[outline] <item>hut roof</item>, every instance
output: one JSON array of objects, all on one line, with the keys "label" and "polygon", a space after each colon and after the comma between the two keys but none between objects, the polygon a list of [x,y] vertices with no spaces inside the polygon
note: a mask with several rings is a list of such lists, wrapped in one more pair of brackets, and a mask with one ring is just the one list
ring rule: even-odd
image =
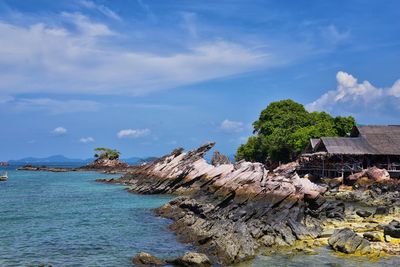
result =
[{"label": "hut roof", "polygon": [[[400,125],[389,125],[387,126],[355,126],[353,130],[352,137],[324,137],[320,138],[321,142],[319,143],[315,141],[311,140],[311,146],[313,146],[315,152],[318,151],[325,151],[330,154],[357,155],[400,155]],[[316,144],[314,147],[312,143]]]},{"label": "hut roof", "polygon": [[369,155],[374,154],[379,154],[379,152],[368,144],[363,138],[357,137],[352,138],[342,137],[322,137],[321,140],[321,146],[323,143],[324,150],[330,154],[358,155],[369,154]]},{"label": "hut roof", "polygon": [[363,138],[374,148],[382,155],[400,155],[400,125],[390,125],[386,126],[358,126],[357,131],[359,132],[359,136]]},{"label": "hut roof", "polygon": [[316,138],[311,138],[310,140],[311,148],[314,149],[315,149],[315,148],[320,141],[320,139]]}]

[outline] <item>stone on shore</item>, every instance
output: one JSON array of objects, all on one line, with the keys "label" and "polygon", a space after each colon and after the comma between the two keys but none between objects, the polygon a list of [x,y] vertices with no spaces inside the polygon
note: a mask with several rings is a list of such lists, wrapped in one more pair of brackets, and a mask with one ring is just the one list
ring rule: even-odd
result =
[{"label": "stone on shore", "polygon": [[192,252],[188,252],[184,254],[184,255],[173,260],[167,261],[167,262],[176,266],[193,267],[206,267],[211,266],[211,262],[207,256],[205,254]]},{"label": "stone on shore", "polygon": [[336,251],[342,252],[348,254],[353,254],[357,253],[362,255],[365,254],[369,254],[371,251],[370,242],[362,237],[358,235],[349,228],[342,229],[336,230],[335,231],[328,241],[329,245]]},{"label": "stone on shore", "polygon": [[132,260],[132,264],[139,266],[159,266],[167,264],[165,263],[167,262],[162,259],[158,258],[148,253],[144,252],[139,252]]},{"label": "stone on shore", "polygon": [[376,167],[372,167],[368,169],[367,168],[366,174],[368,177],[369,178],[373,180],[378,182],[380,181],[389,180],[390,178],[390,176],[387,170],[385,169],[380,169]]},{"label": "stone on shore", "polygon": [[392,220],[388,225],[384,227],[384,233],[385,237],[387,235],[394,238],[400,238],[400,222],[395,220]]},{"label": "stone on shore", "polygon": [[371,242],[382,242],[384,241],[384,237],[382,233],[378,232],[365,232],[363,235],[363,237]]},{"label": "stone on shore", "polygon": [[372,214],[371,212],[364,210],[359,210],[355,212],[357,213],[356,214],[361,217],[364,218],[370,217]]}]

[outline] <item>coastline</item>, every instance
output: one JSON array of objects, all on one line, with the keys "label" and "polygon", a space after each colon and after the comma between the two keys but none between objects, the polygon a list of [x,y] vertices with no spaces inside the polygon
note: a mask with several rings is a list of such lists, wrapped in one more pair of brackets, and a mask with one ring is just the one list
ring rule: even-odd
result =
[{"label": "coastline", "polygon": [[[373,259],[389,255],[400,255],[400,246],[394,238],[387,239],[383,229],[393,220],[400,218],[400,209],[381,208],[390,206],[399,207],[398,185],[394,185],[392,189],[384,185],[376,185],[373,190],[354,190],[344,187],[329,188],[323,185],[318,185],[296,175],[296,164],[285,165],[271,172],[265,169],[263,165],[258,163],[240,162],[233,164],[227,163],[210,165],[202,157],[213,147],[214,143],[209,143],[187,153],[179,149],[151,163],[119,169],[100,168],[96,171],[122,173],[122,177],[118,179],[98,179],[97,182],[121,184],[127,185],[130,192],[142,194],[173,194],[179,196],[167,204],[155,210],[157,215],[174,220],[171,227],[181,241],[194,244],[200,252],[207,254],[212,262],[225,265],[237,263],[252,259],[264,251],[265,254],[272,249],[293,250],[299,253],[314,253],[314,247],[327,246],[336,228],[349,228],[360,236],[366,233],[374,233],[379,240],[370,241],[363,237],[368,243],[367,249],[355,248],[354,255],[365,255]],[[357,215],[358,210],[371,210],[371,215],[364,217]],[[47,171],[69,171],[66,169],[59,170],[47,167]],[[82,167],[74,170],[95,170]],[[376,193],[384,187],[386,192]],[[382,214],[376,214],[379,209],[383,210]]]}]

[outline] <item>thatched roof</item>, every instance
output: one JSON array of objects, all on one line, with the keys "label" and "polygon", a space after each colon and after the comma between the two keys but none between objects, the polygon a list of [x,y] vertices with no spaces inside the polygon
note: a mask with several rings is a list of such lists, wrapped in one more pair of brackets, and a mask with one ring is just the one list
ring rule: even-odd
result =
[{"label": "thatched roof", "polygon": [[330,154],[355,155],[400,155],[400,126],[394,125],[388,126],[355,126],[352,133],[352,137],[324,137],[320,138],[320,142],[313,146],[316,142],[314,139],[310,140],[311,145],[314,149],[314,152],[321,151],[325,151]]}]

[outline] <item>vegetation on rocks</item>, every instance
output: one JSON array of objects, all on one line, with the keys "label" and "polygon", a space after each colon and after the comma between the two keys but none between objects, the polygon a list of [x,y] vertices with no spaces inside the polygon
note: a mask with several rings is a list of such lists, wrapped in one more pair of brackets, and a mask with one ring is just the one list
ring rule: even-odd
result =
[{"label": "vegetation on rocks", "polygon": [[96,158],[102,160],[102,159],[115,160],[119,159],[121,153],[115,149],[105,148],[99,147],[101,148],[96,148],[95,151],[96,152],[94,156]]},{"label": "vegetation on rocks", "polygon": [[240,160],[244,159],[247,161],[273,164],[279,162],[289,162],[294,160],[308,144],[310,138],[319,138],[325,136],[345,136],[350,133],[351,129],[355,125],[355,121],[353,117],[333,117],[327,113],[323,112],[308,112],[302,105],[291,100],[281,100],[283,101],[273,102],[266,107],[260,114],[259,119],[253,123],[254,131],[254,135],[249,138],[247,143],[243,144],[237,149],[236,160]]}]

